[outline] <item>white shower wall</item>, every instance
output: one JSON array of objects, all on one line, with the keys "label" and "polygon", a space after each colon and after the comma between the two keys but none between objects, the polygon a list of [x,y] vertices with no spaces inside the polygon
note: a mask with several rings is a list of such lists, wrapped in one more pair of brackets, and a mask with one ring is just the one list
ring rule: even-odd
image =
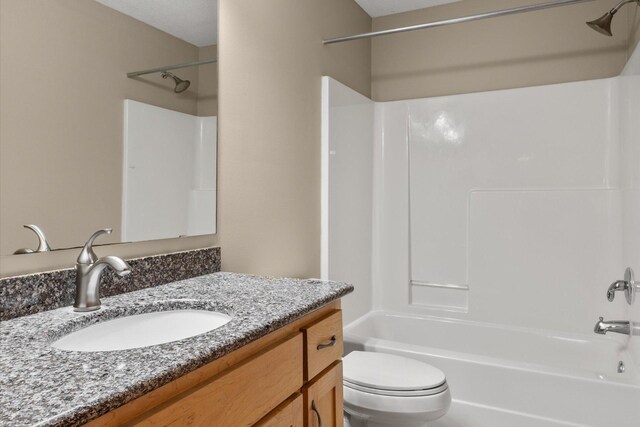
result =
[{"label": "white shower wall", "polygon": [[216,232],[216,172],[217,122],[216,117],[199,117],[125,99],[124,116],[123,204],[122,241],[139,241],[190,235],[212,234]]},{"label": "white shower wall", "polygon": [[324,178],[322,182],[322,254],[321,277],[325,279],[339,277],[343,281],[360,284],[353,293],[344,298],[344,304],[350,308],[344,311],[344,323],[348,323],[367,313],[372,307],[372,251],[373,181],[374,147],[372,143],[374,128],[374,102],[332,79],[323,77],[323,110],[322,173]]},{"label": "white shower wall", "polygon": [[[611,304],[604,297],[609,283],[621,278],[627,265],[640,272],[640,91],[638,71],[630,65],[624,76],[593,81],[375,104],[373,118],[371,189],[363,183],[351,187],[350,170],[366,170],[367,156],[357,156],[338,164],[328,155],[328,167],[323,169],[323,181],[331,182],[330,198],[350,198],[350,208],[322,203],[330,219],[323,229],[323,238],[350,241],[344,216],[373,203],[371,230],[371,282],[362,273],[354,283],[357,290],[372,294],[371,308],[503,324],[511,326],[591,335],[597,318],[640,320],[640,302],[629,308],[621,295]],[[328,108],[325,134],[334,151],[350,141],[350,135],[362,135],[363,119],[353,120],[349,109]],[[326,279],[347,280],[347,272],[354,267],[348,250],[333,259],[329,250],[324,271]],[[335,95],[344,98],[350,89],[328,79],[327,102]],[[621,336],[611,336],[625,345],[637,345]],[[365,240],[360,237],[360,250],[366,252]],[[638,63],[637,52],[630,64]],[[345,301],[345,312],[352,309]]]},{"label": "white shower wall", "polygon": [[[382,198],[393,192],[408,193],[406,202],[393,201],[375,206],[395,218],[378,225],[387,234],[405,235],[395,248],[380,239],[374,253],[379,261],[398,265],[387,270],[378,284],[383,308],[566,332],[591,333],[598,316],[620,318],[625,310],[619,301],[611,305],[604,297],[607,286],[623,274],[621,234],[621,113],[615,104],[620,95],[619,78],[602,80],[388,103],[383,105],[384,150],[407,154],[386,165]],[[407,246],[410,267],[390,255]]]},{"label": "white shower wall", "polygon": [[385,132],[385,140],[409,140],[408,162],[396,171],[409,176],[409,234],[410,260],[408,301],[410,306],[435,311],[459,312],[475,320],[574,332],[590,331],[600,311],[614,308],[604,304],[604,289],[620,274],[620,237],[618,167],[619,124],[607,101],[617,95],[616,79],[603,80],[401,102],[408,125],[396,134]]}]

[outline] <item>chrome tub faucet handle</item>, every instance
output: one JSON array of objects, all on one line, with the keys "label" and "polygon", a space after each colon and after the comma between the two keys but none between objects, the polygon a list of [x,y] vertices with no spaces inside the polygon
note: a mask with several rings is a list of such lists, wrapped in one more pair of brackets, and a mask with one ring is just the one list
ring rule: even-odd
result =
[{"label": "chrome tub faucet handle", "polygon": [[613,302],[615,298],[615,292],[620,291],[625,291],[628,289],[629,285],[628,281],[622,280],[617,280],[610,285],[607,291],[607,297],[608,301]]},{"label": "chrome tub faucet handle", "polygon": [[629,305],[633,304],[635,300],[635,296],[637,291],[640,286],[640,283],[636,282],[633,269],[629,267],[625,271],[623,280],[618,280],[612,283],[609,287],[607,291],[607,298],[610,302],[614,301],[615,297],[615,293],[619,291],[623,291],[625,295],[626,300]]}]

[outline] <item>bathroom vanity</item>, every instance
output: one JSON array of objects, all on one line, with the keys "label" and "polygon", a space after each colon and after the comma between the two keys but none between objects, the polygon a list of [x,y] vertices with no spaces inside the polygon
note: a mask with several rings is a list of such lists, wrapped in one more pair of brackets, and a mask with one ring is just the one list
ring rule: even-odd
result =
[{"label": "bathroom vanity", "polygon": [[313,425],[332,426],[342,421],[342,368],[340,359],[342,355],[342,319],[339,302],[334,302],[250,344],[245,346],[88,423],[87,426],[130,425],[149,425],[266,426],[273,427]]},{"label": "bathroom vanity", "polygon": [[[104,298],[102,309],[89,313],[77,313],[66,307],[7,320],[0,324],[0,386],[3,390],[0,400],[1,425],[87,425],[94,426],[117,425],[288,426],[342,425],[342,317],[339,299],[354,289],[348,284],[315,280],[273,279],[230,273],[216,273]],[[191,308],[225,313],[232,318],[227,323],[209,332],[174,342],[119,351],[80,352],[56,349],[50,345],[62,337],[91,325],[138,314]]]}]

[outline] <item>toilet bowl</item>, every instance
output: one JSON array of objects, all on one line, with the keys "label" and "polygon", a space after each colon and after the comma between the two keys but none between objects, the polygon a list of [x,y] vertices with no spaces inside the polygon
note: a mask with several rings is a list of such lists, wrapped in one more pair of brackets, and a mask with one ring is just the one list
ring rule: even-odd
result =
[{"label": "toilet bowl", "polygon": [[384,353],[353,351],[343,358],[343,388],[345,415],[345,426],[356,427],[425,427],[430,422],[442,417],[450,407],[451,397],[444,373],[431,365],[409,358]]}]

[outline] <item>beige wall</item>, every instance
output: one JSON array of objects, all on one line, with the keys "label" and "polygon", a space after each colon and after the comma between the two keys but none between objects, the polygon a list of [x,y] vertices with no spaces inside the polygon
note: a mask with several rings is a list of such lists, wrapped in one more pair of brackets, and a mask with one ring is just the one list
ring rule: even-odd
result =
[{"label": "beige wall", "polygon": [[[629,45],[628,56],[630,56],[633,52],[640,41],[640,7],[635,7],[630,10],[628,14],[629,25]],[[626,7],[631,7],[630,5]]]},{"label": "beige wall", "polygon": [[368,95],[370,91],[370,42],[364,41],[323,48],[321,41],[323,37],[369,30],[371,19],[351,0],[271,0],[267,2],[251,0],[221,0],[219,4],[220,22],[220,121],[218,223],[223,253],[223,270],[273,275],[318,277],[320,265],[320,165],[321,75],[327,74]]},{"label": "beige wall", "polygon": [[[198,116],[217,116],[218,110],[218,75],[217,64],[214,63],[198,67],[198,93],[197,110]],[[212,45],[199,48],[198,53],[198,60],[217,58],[217,45]]]},{"label": "beige wall", "polygon": [[[25,223],[35,223],[44,227],[54,247],[78,246],[98,227],[113,226],[117,232],[109,238],[101,238],[101,242],[116,241],[121,217],[121,176],[123,100],[127,98],[191,114],[198,113],[198,73],[204,79],[208,96],[215,93],[213,78],[204,74],[206,67],[179,70],[179,76],[192,81],[192,87],[185,94],[176,95],[169,81],[163,81],[157,74],[141,77],[137,81],[126,77],[126,72],[161,65],[196,60],[200,50],[192,45],[92,1],[62,0],[1,0],[0,8],[0,254],[10,253],[19,246],[35,247],[35,237],[20,226]],[[77,250],[66,253],[0,258],[0,275],[4,276],[30,269],[43,269],[73,264]],[[215,241],[211,236],[170,242],[151,242],[138,245],[120,245],[117,251],[140,247],[140,255],[171,249],[176,250],[209,245]],[[203,101],[202,111],[213,111],[211,96]],[[211,72],[216,66],[207,66]]]},{"label": "beige wall", "polygon": [[[638,8],[626,6],[614,20],[614,38],[605,37],[588,28],[584,22],[600,16],[615,4],[617,0],[598,0],[598,1],[523,14],[375,38],[372,42],[372,91],[374,99],[381,101],[415,98],[548,84],[614,76],[620,72],[627,59],[628,14]],[[373,29],[378,30],[446,19],[545,1],[541,0],[467,0],[461,2],[373,19]]]}]

